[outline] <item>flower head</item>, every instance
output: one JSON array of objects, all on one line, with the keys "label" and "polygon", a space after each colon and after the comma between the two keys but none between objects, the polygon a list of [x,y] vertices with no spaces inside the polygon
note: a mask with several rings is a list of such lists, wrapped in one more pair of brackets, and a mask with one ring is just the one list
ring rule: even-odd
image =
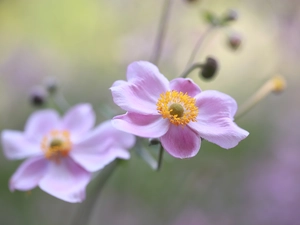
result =
[{"label": "flower head", "polygon": [[18,190],[26,191],[38,186],[46,192],[56,197],[69,202],[81,202],[85,197],[85,189],[91,178],[91,173],[102,168],[117,158],[128,159],[130,156],[128,150],[134,145],[135,139],[133,135],[117,130],[112,126],[110,121],[106,121],[95,128],[91,130],[95,122],[95,115],[90,104],[79,104],[68,111],[61,119],[55,110],[41,110],[32,114],[27,121],[24,132],[5,130],[1,134],[4,153],[8,159],[20,159],[27,158],[15,172],[10,180],[9,186],[11,191]]},{"label": "flower head", "polygon": [[233,122],[233,118],[237,110],[237,105],[235,100],[226,94],[216,91],[201,91],[199,87],[190,79],[184,78],[176,78],[169,82],[159,71],[156,66],[148,62],[141,61],[130,64],[127,71],[127,81],[116,81],[111,88],[114,102],[123,109],[127,111],[126,114],[114,117],[113,124],[116,128],[142,137],[151,138],[159,138],[165,150],[174,157],[181,158],[187,158],[195,156],[200,149],[201,141],[201,137],[226,149],[235,147],[241,140],[247,137],[249,133],[239,127]]}]

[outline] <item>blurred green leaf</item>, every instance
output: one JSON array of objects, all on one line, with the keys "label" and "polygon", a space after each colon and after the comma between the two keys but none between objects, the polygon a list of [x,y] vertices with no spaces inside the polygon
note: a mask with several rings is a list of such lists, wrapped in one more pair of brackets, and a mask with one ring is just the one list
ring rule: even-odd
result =
[{"label": "blurred green leaf", "polygon": [[204,11],[202,15],[203,19],[208,23],[214,26],[219,25],[220,23],[220,21],[215,14],[210,11]]}]

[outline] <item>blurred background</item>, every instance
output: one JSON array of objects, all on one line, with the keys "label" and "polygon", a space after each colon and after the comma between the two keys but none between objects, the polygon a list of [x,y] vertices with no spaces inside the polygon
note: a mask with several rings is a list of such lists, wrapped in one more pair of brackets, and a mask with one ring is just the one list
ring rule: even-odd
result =
[{"label": "blurred background", "polygon": [[[190,77],[204,90],[215,89],[233,96],[241,106],[267,79],[276,74],[282,74],[287,80],[287,89],[281,94],[271,94],[244,116],[236,121],[238,125],[250,132],[250,136],[233,149],[226,150],[204,141],[198,156],[185,160],[174,159],[166,154],[160,172],[154,171],[135,154],[115,172],[103,190],[88,224],[139,225],[241,225],[298,225],[300,220],[300,138],[298,128],[300,124],[299,86],[300,26],[300,2],[296,0],[281,1],[277,0],[230,0],[226,1],[212,0],[172,0],[169,23],[158,67],[171,80],[182,73],[196,42],[209,25],[203,20],[202,12],[209,11],[222,16],[229,8],[239,11],[239,18],[228,27],[215,29],[205,40],[196,58],[196,62],[203,61],[208,55],[218,59],[220,66],[217,77],[209,82],[201,80],[195,71]],[[137,60],[150,60],[164,0],[0,0],[0,128],[22,130],[27,118],[36,108],[30,104],[29,97],[33,87],[42,84],[47,76],[55,77],[59,82],[59,86],[69,103],[91,102],[98,113],[98,123],[108,118],[100,111],[109,107],[119,111],[113,104],[109,88],[116,79],[125,79],[127,64]],[[21,225],[44,225],[67,224],[78,211],[79,204],[66,203],[47,194],[36,188],[30,194],[18,191],[11,193],[8,188],[9,179],[21,162],[6,160],[3,153],[0,157],[0,224]],[[238,49],[233,50],[228,43],[228,38],[234,35],[241,37],[242,42]],[[90,183],[87,192],[87,199],[94,198],[91,191],[97,180]]]}]

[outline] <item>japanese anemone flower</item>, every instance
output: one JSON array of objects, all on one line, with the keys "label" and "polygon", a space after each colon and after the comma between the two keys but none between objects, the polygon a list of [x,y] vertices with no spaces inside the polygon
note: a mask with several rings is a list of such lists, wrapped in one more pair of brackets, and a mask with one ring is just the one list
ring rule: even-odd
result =
[{"label": "japanese anemone flower", "polygon": [[234,116],[237,110],[237,103],[233,98],[223,93],[211,90],[203,91],[190,79],[186,78],[176,78],[169,82],[159,71],[156,66],[148,62],[140,61],[129,65],[127,71],[127,81],[120,80],[115,82],[110,89],[115,103],[127,112],[113,118],[113,125],[118,129],[139,136],[147,138],[159,138],[164,149],[171,155],[177,158],[187,158],[195,156],[200,148],[201,140],[205,139],[222,147],[227,149],[235,147],[241,140],[247,137],[249,133],[237,126],[234,122]]},{"label": "japanese anemone flower", "polygon": [[11,160],[27,158],[20,166],[10,179],[9,185],[10,191],[18,190],[25,191],[30,190],[38,186],[46,192],[58,198],[68,202],[80,202],[85,199],[85,189],[91,178],[91,172],[97,171],[117,158],[127,159],[131,156],[127,150],[135,144],[135,136],[118,130],[111,125],[111,121],[107,121],[99,125],[95,129],[91,130],[95,122],[95,114],[90,104],[79,104],[67,111],[64,117],[60,118],[57,112],[53,110],[41,110],[34,113],[30,116],[25,126],[24,132],[9,130],[4,130],[1,137],[5,156]]}]

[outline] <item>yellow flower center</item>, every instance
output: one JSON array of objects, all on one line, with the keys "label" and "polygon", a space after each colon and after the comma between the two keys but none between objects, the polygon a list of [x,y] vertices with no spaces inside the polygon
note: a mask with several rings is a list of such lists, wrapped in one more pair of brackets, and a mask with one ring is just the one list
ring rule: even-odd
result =
[{"label": "yellow flower center", "polygon": [[171,123],[177,126],[180,125],[184,126],[190,122],[191,121],[196,122],[196,118],[198,114],[198,109],[195,104],[196,99],[191,97],[186,93],[174,91],[167,91],[166,93],[162,93],[159,98],[157,104],[156,103],[158,112],[162,115],[163,118],[168,118]]},{"label": "yellow flower center", "polygon": [[45,157],[50,160],[55,160],[53,161],[59,162],[60,158],[68,156],[69,153],[71,149],[72,145],[70,138],[70,135],[68,131],[64,131],[52,130],[48,135],[44,136],[41,143],[41,147],[45,154]]}]

